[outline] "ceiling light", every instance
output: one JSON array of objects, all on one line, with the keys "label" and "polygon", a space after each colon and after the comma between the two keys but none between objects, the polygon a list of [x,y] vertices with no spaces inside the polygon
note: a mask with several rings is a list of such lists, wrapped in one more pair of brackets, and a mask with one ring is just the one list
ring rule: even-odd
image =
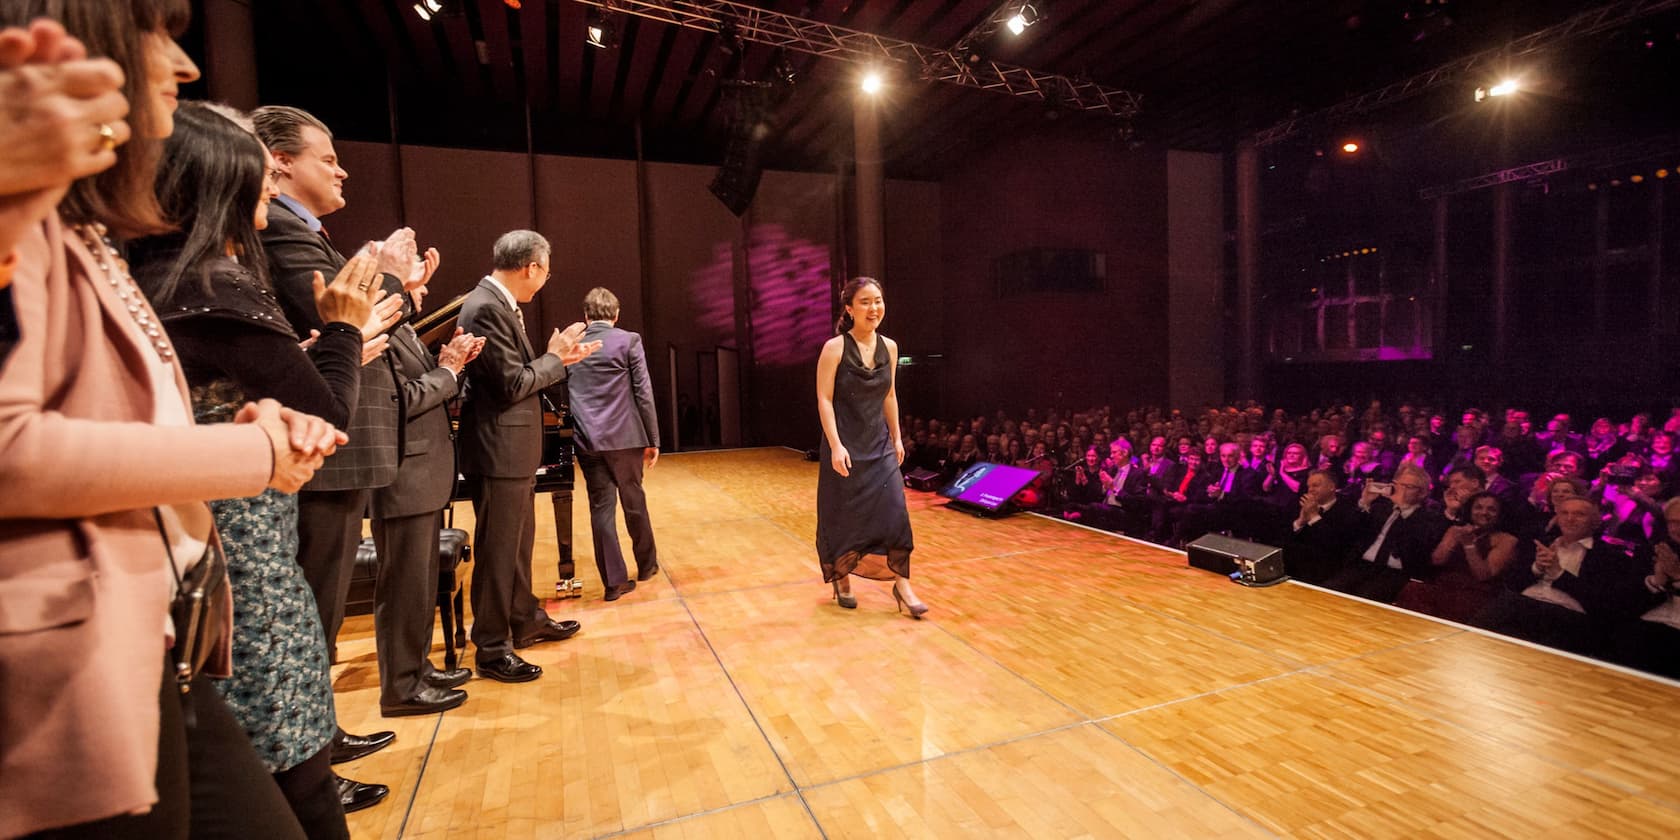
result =
[{"label": "ceiling light", "polygon": [[1519,81],[1515,79],[1507,79],[1491,87],[1488,92],[1489,96],[1495,97],[1511,95],[1518,91],[1520,87]]},{"label": "ceiling light", "polygon": [[883,80],[878,71],[869,71],[862,78],[860,84],[861,88],[864,92],[872,95],[877,93],[883,88]]},{"label": "ceiling light", "polygon": [[596,9],[590,12],[586,20],[586,45],[600,49],[611,49],[618,45],[614,15],[609,11],[604,11]]},{"label": "ceiling light", "polygon": [[1022,34],[1027,27],[1026,19],[1022,14],[1018,13],[1007,20],[1006,26],[1011,33],[1018,36]]},{"label": "ceiling light", "polygon": [[1357,142],[1350,141],[1346,142],[1340,147],[1342,152],[1350,154],[1358,152],[1360,148],[1359,144]]},{"label": "ceiling light", "polygon": [[424,21],[428,21],[432,20],[433,16],[442,10],[443,6],[440,0],[421,0],[421,2],[416,2],[413,6],[415,13]]}]

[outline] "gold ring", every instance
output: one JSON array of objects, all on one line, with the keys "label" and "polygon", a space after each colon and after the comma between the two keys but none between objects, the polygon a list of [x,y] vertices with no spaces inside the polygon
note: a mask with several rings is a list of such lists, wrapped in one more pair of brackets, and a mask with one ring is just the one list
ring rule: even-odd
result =
[{"label": "gold ring", "polygon": [[109,123],[102,123],[97,126],[97,132],[100,139],[100,151],[112,151],[117,147],[116,131]]}]

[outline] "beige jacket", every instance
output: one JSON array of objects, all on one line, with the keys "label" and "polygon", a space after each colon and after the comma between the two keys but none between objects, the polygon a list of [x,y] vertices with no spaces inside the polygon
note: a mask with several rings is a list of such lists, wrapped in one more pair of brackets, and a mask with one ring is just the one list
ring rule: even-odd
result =
[{"label": "beige jacket", "polygon": [[154,803],[159,719],[156,700],[164,652],[172,573],[152,512],[153,506],[256,495],[264,489],[273,464],[267,435],[252,424],[162,428],[151,424],[156,400],[188,400],[178,367],[174,392],[153,393],[143,356],[154,352],[79,239],[53,220],[20,245],[13,294],[22,336],[0,371],[0,838],[146,810]]}]

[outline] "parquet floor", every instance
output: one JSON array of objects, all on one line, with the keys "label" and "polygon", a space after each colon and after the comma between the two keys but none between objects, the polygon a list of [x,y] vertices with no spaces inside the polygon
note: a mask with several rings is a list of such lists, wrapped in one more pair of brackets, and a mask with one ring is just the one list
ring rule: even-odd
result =
[{"label": "parquet floor", "polygon": [[[393,787],[388,802],[350,817],[356,838],[493,838],[1188,837],[1680,837],[1680,688],[1294,584],[1251,591],[1185,565],[1180,554],[1033,516],[984,521],[941,508],[937,496],[911,493],[917,593],[933,607],[925,622],[898,616],[885,586],[858,580],[859,610],[838,610],[819,581],[812,545],[816,465],[785,449],[666,455],[647,479],[663,572],[620,601],[604,603],[595,577],[580,483],[573,532],[586,598],[551,604],[551,613],[583,622],[579,637],[523,651],[546,671],[534,684],[468,683],[469,702],[444,716],[381,719],[369,618],[348,621],[335,674],[341,720],[350,731],[397,730],[397,744],[340,771]],[[553,591],[555,544],[547,499],[539,501],[536,590]],[[470,506],[461,505],[457,524],[471,529]]]}]

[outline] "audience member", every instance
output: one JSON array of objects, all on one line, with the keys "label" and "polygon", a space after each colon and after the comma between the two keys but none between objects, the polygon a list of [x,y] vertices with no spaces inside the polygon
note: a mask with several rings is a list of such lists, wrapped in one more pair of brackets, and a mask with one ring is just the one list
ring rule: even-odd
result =
[{"label": "audience member", "polygon": [[1518,539],[1503,529],[1499,498],[1487,492],[1477,492],[1464,499],[1465,520],[1447,528],[1431,556],[1431,563],[1437,569],[1434,578],[1428,581],[1414,580],[1407,583],[1396,599],[1396,606],[1468,624],[1498,593],[1498,580],[1515,555]]},{"label": "audience member", "polygon": [[1357,505],[1362,517],[1359,536],[1354,544],[1354,553],[1339,572],[1325,583],[1328,587],[1362,597],[1387,603],[1392,601],[1410,579],[1431,579],[1435,572],[1430,558],[1447,524],[1444,518],[1426,505],[1431,485],[1429,477],[1420,470],[1406,468],[1401,470],[1391,484],[1367,482],[1362,489]]}]

